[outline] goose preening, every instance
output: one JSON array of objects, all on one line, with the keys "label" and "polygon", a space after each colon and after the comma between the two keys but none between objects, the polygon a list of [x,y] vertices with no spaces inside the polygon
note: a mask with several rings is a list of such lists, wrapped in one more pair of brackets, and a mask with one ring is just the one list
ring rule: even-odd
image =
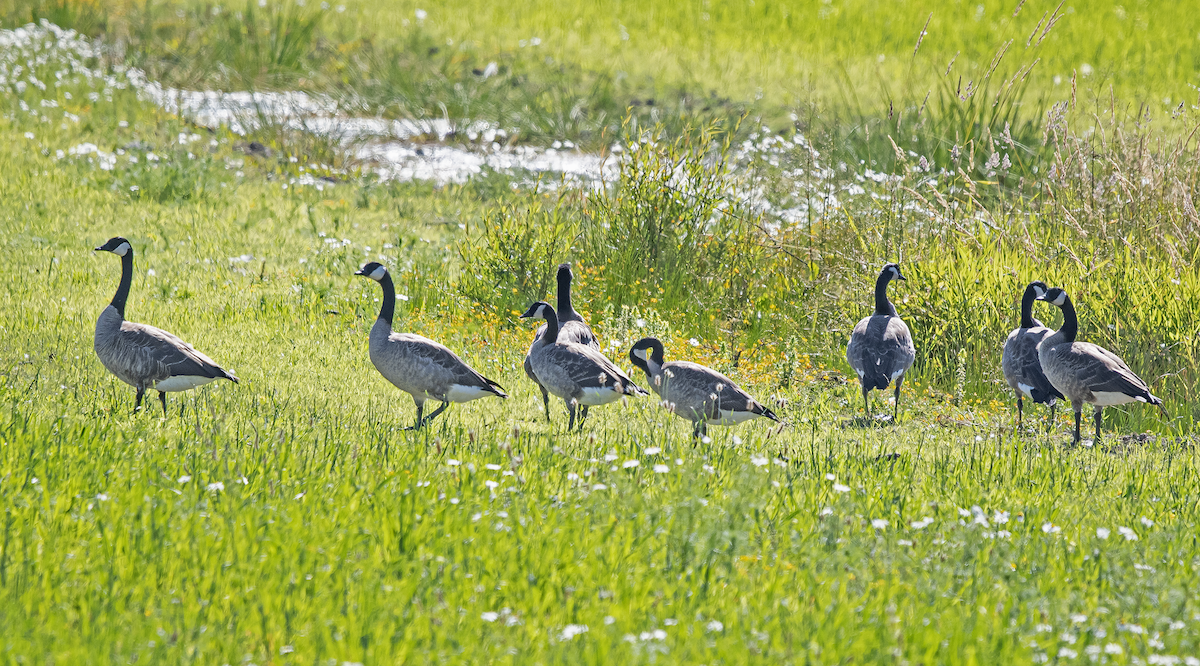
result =
[{"label": "goose preening", "polygon": [[[520,318],[542,318],[546,320],[546,329],[534,344],[529,353],[530,362],[539,384],[552,394],[564,400],[570,413],[569,430],[575,426],[577,406],[595,406],[610,403],[625,395],[648,395],[647,391],[639,387],[598,350],[581,344],[560,339],[560,327],[555,311],[544,301],[532,305]],[[581,428],[584,419],[579,419]]]},{"label": "goose preening", "polygon": [[892,422],[898,417],[899,395],[905,372],[911,367],[915,357],[915,348],[908,328],[887,297],[887,286],[892,279],[905,280],[897,264],[889,263],[883,267],[875,285],[875,308],[873,314],[860,320],[853,330],[847,348],[847,359],[859,377],[866,410],[869,416],[868,392],[873,389],[886,389],[891,383],[895,383],[895,409]]},{"label": "goose preening", "polygon": [[1040,362],[1043,370],[1052,385],[1071,402],[1075,417],[1074,442],[1081,441],[1081,413],[1084,402],[1093,405],[1097,442],[1101,434],[1103,407],[1138,401],[1155,405],[1167,416],[1162,400],[1151,394],[1148,385],[1131,370],[1124,361],[1110,351],[1091,343],[1076,341],[1078,326],[1076,311],[1067,293],[1062,288],[1052,288],[1039,298],[1061,308],[1064,319],[1060,329],[1044,339],[1038,348]]},{"label": "goose preening", "polygon": [[1053,332],[1032,316],[1032,308],[1035,301],[1044,297],[1050,288],[1040,281],[1034,281],[1027,286],[1022,297],[1020,326],[1012,331],[1006,341],[1002,355],[1002,371],[1007,382],[1017,395],[1018,419],[1018,429],[1022,424],[1023,398],[1027,397],[1038,403],[1050,405],[1050,419],[1048,428],[1053,426],[1056,403],[1056,399],[1065,398],[1050,382],[1043,371],[1038,351],[1038,345]]},{"label": "goose preening", "polygon": [[643,338],[635,343],[629,353],[630,361],[646,374],[651,389],[661,397],[669,411],[693,422],[693,438],[701,438],[707,434],[707,425],[732,425],[760,417],[765,417],[777,422],[781,421],[772,411],[758,402],[725,375],[705,366],[685,361],[664,362],[664,347],[656,338]]},{"label": "goose preening", "polygon": [[173,334],[152,326],[125,321],[125,310],[133,275],[133,250],[129,241],[121,237],[114,237],[94,250],[111,252],[122,258],[122,273],[118,288],[110,304],[100,314],[95,328],[94,349],[103,365],[118,378],[136,389],[135,412],[139,409],[146,390],[157,390],[165,416],[166,412],[166,393],[190,390],[219,379],[228,379],[237,384],[238,378]]},{"label": "goose preening", "polygon": [[[369,338],[369,358],[382,376],[398,388],[412,395],[417,411],[416,422],[412,429],[419,429],[444,411],[451,402],[462,403],[489,396],[508,397],[501,386],[476,371],[451,350],[437,342],[416,334],[392,332],[392,323],[396,301],[394,285],[387,268],[376,262],[369,262],[354,274],[376,280],[382,286],[383,300],[378,317],[371,330]],[[440,401],[442,405],[422,419],[424,403],[430,399]]]},{"label": "goose preening", "polygon": [[[570,263],[561,263],[557,271],[557,307],[556,314],[559,324],[559,341],[577,343],[599,351],[600,346],[596,337],[581,315],[573,309],[571,297],[571,284],[573,276]],[[531,358],[533,348],[547,329],[547,325],[542,325],[537,331],[529,352],[524,359],[523,366],[526,375],[537,384],[542,394],[546,418],[550,422],[549,393],[538,379],[533,369]],[[581,405],[581,418],[586,418],[588,406]]]}]

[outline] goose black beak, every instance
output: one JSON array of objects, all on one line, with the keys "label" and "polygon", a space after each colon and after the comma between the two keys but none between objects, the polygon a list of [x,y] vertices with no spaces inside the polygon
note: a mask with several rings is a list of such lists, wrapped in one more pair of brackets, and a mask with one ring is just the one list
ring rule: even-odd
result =
[{"label": "goose black beak", "polygon": [[98,247],[94,247],[94,251],[103,251],[103,247],[99,246]]},{"label": "goose black beak", "polygon": [[354,273],[354,275],[359,276],[363,276],[368,275],[361,269]]},{"label": "goose black beak", "polygon": [[897,274],[896,279],[902,281],[906,281],[906,278],[901,274]]}]

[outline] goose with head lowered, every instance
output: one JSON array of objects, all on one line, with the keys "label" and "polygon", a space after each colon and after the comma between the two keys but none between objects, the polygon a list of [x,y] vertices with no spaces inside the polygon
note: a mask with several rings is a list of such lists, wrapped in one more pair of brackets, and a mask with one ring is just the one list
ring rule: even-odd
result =
[{"label": "goose with head lowered", "polygon": [[146,390],[157,390],[164,414],[166,414],[166,392],[186,391],[223,378],[238,383],[238,378],[173,334],[152,326],[125,321],[125,311],[133,274],[133,249],[129,241],[121,237],[114,237],[94,250],[110,252],[122,258],[122,273],[118,288],[110,304],[100,314],[95,328],[94,349],[103,365],[118,378],[136,389],[135,411],[139,410]]},{"label": "goose with head lowered", "polygon": [[1064,318],[1061,328],[1043,340],[1037,348],[1042,368],[1052,385],[1071,402],[1075,418],[1074,443],[1081,441],[1081,413],[1084,402],[1093,405],[1097,442],[1100,438],[1103,407],[1138,401],[1158,406],[1163,415],[1167,414],[1162,400],[1151,394],[1148,385],[1127,366],[1124,361],[1110,351],[1091,343],[1077,341],[1078,325],[1077,314],[1068,294],[1062,288],[1052,288],[1039,298],[1061,308]]},{"label": "goose with head lowered", "polygon": [[[550,393],[564,400],[570,415],[568,430],[572,429],[576,421],[577,406],[595,406],[610,403],[626,395],[648,395],[648,392],[638,386],[598,350],[578,343],[560,340],[560,328],[555,311],[544,301],[532,305],[520,318],[541,318],[546,320],[546,330],[535,343],[529,354],[531,365],[539,383]],[[582,428],[583,416],[578,420]]]},{"label": "goose with head lowered", "polygon": [[875,309],[871,315],[860,320],[853,330],[847,348],[847,360],[859,377],[865,408],[869,414],[868,392],[874,389],[885,390],[893,381],[895,385],[895,407],[893,423],[898,416],[900,389],[906,372],[911,366],[915,358],[915,349],[909,329],[887,297],[887,286],[892,279],[905,280],[897,263],[887,263],[877,278],[874,295]]},{"label": "goose with head lowered", "polygon": [[629,351],[630,361],[645,372],[651,389],[661,397],[669,411],[693,422],[693,438],[698,439],[707,435],[707,425],[732,425],[760,417],[780,422],[779,418],[770,410],[757,401],[725,375],[705,366],[686,361],[664,362],[664,346],[657,338],[648,337],[637,341]]},{"label": "goose with head lowered", "polygon": [[1044,297],[1050,288],[1042,282],[1034,281],[1027,286],[1022,297],[1020,326],[1009,334],[1003,349],[1001,364],[1004,377],[1017,396],[1018,418],[1018,428],[1020,428],[1023,415],[1023,399],[1027,397],[1037,403],[1050,405],[1050,419],[1048,427],[1053,425],[1056,401],[1065,397],[1050,383],[1043,371],[1039,357],[1038,345],[1053,332],[1032,316],[1032,308],[1035,300]]},{"label": "goose with head lowered", "polygon": [[[561,263],[557,271],[557,305],[556,314],[559,324],[559,341],[578,343],[599,351],[600,346],[596,336],[581,316],[573,309],[571,297],[571,284],[573,276],[570,263]],[[534,372],[530,354],[547,328],[545,324],[537,329],[534,341],[523,362],[523,367],[527,376],[537,384],[542,394],[546,418],[550,422],[549,393],[540,382]],[[586,418],[588,406],[581,405],[581,418]]]},{"label": "goose with head lowered", "polygon": [[[442,344],[416,334],[393,332],[393,319],[396,299],[394,285],[387,268],[376,262],[369,262],[354,274],[367,277],[379,283],[383,292],[382,307],[369,335],[369,357],[381,375],[399,389],[411,394],[417,410],[416,422],[412,429],[419,429],[444,411],[450,403],[462,403],[489,396],[508,398],[502,387],[473,369],[457,355]],[[438,408],[423,418],[424,404],[430,399],[442,402]]]}]

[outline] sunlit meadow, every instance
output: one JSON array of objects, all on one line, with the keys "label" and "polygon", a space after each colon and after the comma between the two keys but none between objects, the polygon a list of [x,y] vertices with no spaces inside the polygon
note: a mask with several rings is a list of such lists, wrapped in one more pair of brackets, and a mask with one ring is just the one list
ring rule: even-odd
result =
[{"label": "sunlit meadow", "polygon": [[[878,57],[880,41],[911,54],[929,10],[906,6],[884,27],[838,20],[868,11],[854,2],[802,8],[838,29],[772,19],[788,8],[753,4],[629,10],[633,19],[530,4],[504,14],[478,7],[346,4],[313,26],[321,90],[401,78],[370,58],[473,39],[489,60],[542,33],[561,66],[559,87],[586,97],[595,77],[627,71],[595,53],[648,33],[665,49],[634,51],[627,64],[641,78],[658,69],[671,86],[736,107],[729,115],[647,110],[644,88],[615,89],[609,106],[620,115],[594,123],[541,123],[571,115],[574,99],[533,96],[544,106],[495,92],[489,111],[512,113],[516,143],[559,135],[612,152],[618,175],[606,185],[513,171],[444,184],[377,178],[372,163],[348,158],[344,146],[285,126],[242,135],[162,110],[144,92],[150,74],[177,85],[302,85],[284,39],[269,56],[279,69],[191,62],[188,47],[225,44],[205,30],[228,9],[194,2],[167,7],[156,31],[138,33],[123,21],[137,8],[86,3],[16,5],[9,26],[45,16],[128,50],[91,50],[90,43],[46,26],[0,38],[0,659],[7,663],[377,664],[376,663],[1200,664],[1200,456],[1195,451],[1200,332],[1200,219],[1192,202],[1197,188],[1190,108],[1171,116],[1191,69],[1142,71],[1169,56],[1105,34],[1115,25],[1183,34],[1191,18],[1144,8],[1021,6],[1022,32],[1041,16],[1064,16],[1046,47],[1046,75],[1006,103],[1006,117],[955,95],[926,116],[922,92],[897,106],[923,129],[906,132],[867,84],[855,89],[872,103],[816,108],[796,101],[792,72],[812,77],[814,90],[844,86],[803,52],[852,57],[849,74]],[[561,401],[549,422],[520,365],[533,330],[515,318],[531,300],[552,298],[552,270],[565,259],[576,264],[576,305],[626,370],[628,345],[646,334],[665,341],[668,358],[691,359],[724,371],[776,411],[785,424],[710,428],[711,440],[693,443],[690,427],[651,398],[596,408],[580,432],[568,432]],[[1106,410],[1106,438],[1070,446],[1070,414],[1027,405],[1022,429],[999,374],[999,353],[1022,288],[1031,278],[1067,286],[1080,305],[1082,335],[1122,354],[1167,402],[1167,417],[1138,405]],[[171,330],[240,376],[133,412],[133,390],[106,372],[91,348],[95,319],[116,290],[121,262],[91,248],[120,233],[136,251],[128,318]],[[428,429],[405,431],[415,418],[413,404],[373,369],[366,346],[380,300],[379,285],[352,273],[368,259],[391,267],[400,296],[396,328],[428,334],[504,385],[512,396],[453,406]],[[912,327],[919,357],[902,395],[898,423],[864,417],[843,344],[855,320],[869,312],[871,282],[885,259],[902,262],[908,282],[894,286],[893,300]],[[998,42],[994,22],[977,18],[966,4],[929,20],[962,42],[928,40],[937,57],[959,51],[986,62]],[[1128,101],[1086,96],[1068,66],[1086,60]],[[455,90],[430,84],[380,114],[396,118]],[[800,61],[771,69],[762,50],[788,41]],[[366,69],[330,84],[339,51]],[[271,26],[303,26],[305,15],[270,7]],[[1151,118],[1126,111],[1150,92],[1159,100]],[[696,12],[710,33],[693,33],[673,16]],[[872,414],[890,412],[890,394],[875,393]],[[1008,16],[1018,7],[987,5],[983,17]],[[179,34],[206,34],[214,41],[189,44]],[[446,97],[446,107],[467,114],[473,107]]]}]

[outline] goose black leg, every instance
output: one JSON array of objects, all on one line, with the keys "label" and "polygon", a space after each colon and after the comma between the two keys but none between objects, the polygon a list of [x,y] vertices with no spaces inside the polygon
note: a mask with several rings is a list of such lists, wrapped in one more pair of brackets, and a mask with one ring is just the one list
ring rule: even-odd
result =
[{"label": "goose black leg", "polygon": [[706,436],[706,422],[703,420],[698,420],[694,422],[693,439],[693,446]]},{"label": "goose black leg", "polygon": [[158,393],[163,412],[164,418],[167,414],[166,393],[160,390]]},{"label": "goose black leg", "polygon": [[1081,440],[1080,424],[1081,422],[1081,411],[1077,410],[1074,413],[1075,418],[1075,422],[1074,443],[1078,444]]},{"label": "goose black leg", "polygon": [[1018,411],[1018,431],[1021,427],[1023,422],[1023,396],[1018,393],[1017,403]]},{"label": "goose black leg", "polygon": [[1099,444],[1101,437],[1102,413],[1102,407],[1098,406],[1094,410],[1094,417],[1096,429],[1095,439],[1097,444]]},{"label": "goose black leg", "polygon": [[423,403],[416,403],[416,420],[415,424],[411,428],[407,428],[407,430],[416,430],[420,428],[422,424],[423,407]]},{"label": "goose black leg", "polygon": [[138,412],[141,406],[142,401],[145,393],[145,388],[141,387],[137,388],[135,403],[134,413]]},{"label": "goose black leg", "polygon": [[894,409],[893,424],[898,423],[898,413],[900,394],[901,391],[902,377],[896,381],[894,396]]},{"label": "goose black leg", "polygon": [[869,422],[870,418],[870,412],[868,395],[870,390],[864,383],[862,386],[862,393],[864,401],[864,411],[865,417]]},{"label": "goose black leg", "polygon": [[589,413],[589,406],[585,405],[580,405],[580,418],[582,424],[582,420],[586,419]]},{"label": "goose black leg", "polygon": [[443,412],[447,408],[450,403],[448,402],[442,402],[440,406],[428,415],[423,421],[419,421],[417,427],[420,428],[427,424]]},{"label": "goose black leg", "polygon": [[1046,431],[1048,435],[1053,429],[1054,422],[1055,418],[1056,408],[1056,403],[1051,403],[1050,408],[1050,416]]},{"label": "goose black leg", "polygon": [[545,415],[548,423],[552,422],[551,421],[549,402],[548,393],[546,389],[539,384],[543,398],[544,407],[545,411]]},{"label": "goose black leg", "polygon": [[[576,419],[576,411],[577,409],[575,401],[568,402],[569,418],[568,433],[574,428],[574,424]],[[582,427],[582,419],[580,423]]]}]

